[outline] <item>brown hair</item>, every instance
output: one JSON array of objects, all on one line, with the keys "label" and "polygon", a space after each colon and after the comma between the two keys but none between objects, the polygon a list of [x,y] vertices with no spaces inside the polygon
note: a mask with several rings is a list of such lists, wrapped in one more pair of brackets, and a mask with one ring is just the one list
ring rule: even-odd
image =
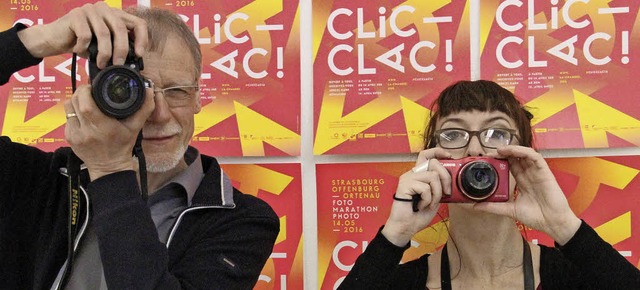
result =
[{"label": "brown hair", "polygon": [[431,106],[431,114],[430,119],[425,131],[424,139],[425,149],[436,147],[436,141],[433,135],[436,129],[436,124],[439,119],[454,113],[476,110],[481,111],[496,111],[503,112],[515,121],[518,132],[518,139],[521,145],[529,147],[533,147],[533,135],[531,125],[532,114],[522,106],[521,102],[516,97],[513,93],[492,81],[484,80],[479,80],[475,81],[460,81],[453,84],[443,90]]},{"label": "brown hair", "polygon": [[149,36],[149,51],[162,52],[163,48],[168,36],[172,34],[183,40],[194,61],[194,71],[196,79],[200,78],[202,67],[202,56],[199,43],[190,29],[178,15],[172,11],[157,8],[135,7],[130,7],[126,9],[127,12],[145,20],[147,24]]}]

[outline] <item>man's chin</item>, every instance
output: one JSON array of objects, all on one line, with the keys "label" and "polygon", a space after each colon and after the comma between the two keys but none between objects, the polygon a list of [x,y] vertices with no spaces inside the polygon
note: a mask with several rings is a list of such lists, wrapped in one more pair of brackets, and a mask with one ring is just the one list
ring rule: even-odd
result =
[{"label": "man's chin", "polygon": [[182,158],[182,155],[162,153],[163,154],[152,154],[146,158],[146,166],[147,172],[154,173],[162,173],[167,172],[175,168],[178,164]]},{"label": "man's chin", "polygon": [[158,163],[152,162],[154,163],[147,163],[147,167],[146,165],[147,172],[152,173],[162,173],[167,172],[176,167],[177,163],[177,161],[175,164],[171,163]]}]

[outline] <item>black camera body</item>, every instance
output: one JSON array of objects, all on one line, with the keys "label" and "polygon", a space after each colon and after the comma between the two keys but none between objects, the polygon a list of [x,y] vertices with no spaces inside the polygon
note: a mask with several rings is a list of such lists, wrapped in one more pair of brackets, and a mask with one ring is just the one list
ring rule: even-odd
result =
[{"label": "black camera body", "polygon": [[439,160],[442,165],[448,170],[452,178],[452,185],[451,196],[442,195],[441,202],[445,203],[486,202],[505,202],[509,200],[509,165],[507,161],[499,159],[483,157],[466,157],[468,158]]},{"label": "black camera body", "polygon": [[145,88],[149,87],[149,82],[142,77],[139,72],[144,69],[143,60],[135,55],[134,46],[133,42],[129,41],[129,50],[124,65],[113,65],[111,59],[106,67],[102,70],[98,68],[96,60],[98,52],[97,45],[97,40],[94,36],[88,48],[89,56],[89,76],[92,86],[92,95],[95,102],[99,109],[106,115],[118,119],[123,119],[130,116],[140,109],[144,101],[145,95]]}]

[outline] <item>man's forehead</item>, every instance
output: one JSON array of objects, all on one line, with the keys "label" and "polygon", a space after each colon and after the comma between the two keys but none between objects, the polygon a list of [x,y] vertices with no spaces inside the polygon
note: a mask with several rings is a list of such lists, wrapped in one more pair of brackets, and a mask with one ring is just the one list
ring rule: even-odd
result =
[{"label": "man's forehead", "polygon": [[181,68],[185,70],[192,70],[193,68],[192,62],[186,57],[184,55],[180,57],[170,57],[170,56],[148,53],[143,59],[145,67],[149,66],[156,67],[174,66],[177,68]]}]

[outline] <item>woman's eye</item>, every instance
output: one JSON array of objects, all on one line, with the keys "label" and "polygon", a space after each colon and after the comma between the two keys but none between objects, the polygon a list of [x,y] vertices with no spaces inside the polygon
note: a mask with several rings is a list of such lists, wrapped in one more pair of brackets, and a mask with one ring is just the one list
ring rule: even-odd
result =
[{"label": "woman's eye", "polygon": [[462,138],[464,138],[464,136],[463,132],[457,131],[450,131],[443,134],[445,135],[444,137],[449,140],[454,140]]}]

